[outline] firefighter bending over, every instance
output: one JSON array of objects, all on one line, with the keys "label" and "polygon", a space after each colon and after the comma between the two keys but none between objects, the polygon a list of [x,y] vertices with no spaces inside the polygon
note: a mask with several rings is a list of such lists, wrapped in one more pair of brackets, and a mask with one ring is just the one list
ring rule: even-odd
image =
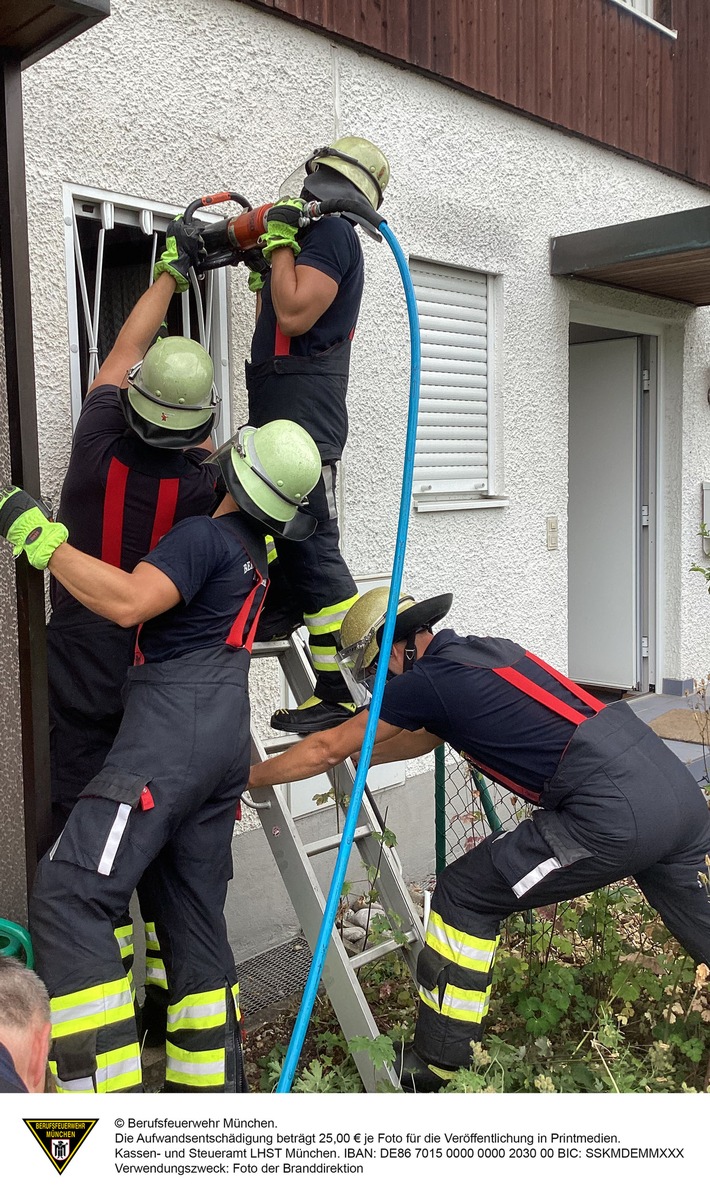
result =
[{"label": "firefighter bending over", "polygon": [[[389,668],[395,676],[386,683],[372,764],[417,757],[445,741],[462,752],[480,771],[538,807],[513,830],[495,832],[447,868],[438,879],[417,972],[420,1006],[413,1043],[404,1049],[399,1068],[404,1091],[431,1092],[441,1088],[457,1068],[470,1062],[471,1041],[480,1041],[489,1004],[492,972],[501,922],[512,913],[574,898],[630,875],[695,962],[710,963],[710,905],[698,879],[710,847],[710,818],[703,794],[685,766],[623,701],[606,706],[529,651],[507,639],[457,635],[452,629],[431,632],[450,610],[451,593],[419,602],[404,594],[400,598]],[[284,753],[251,768],[251,788],[312,777],[360,750],[368,717],[364,711],[331,731],[314,734]],[[377,662],[388,597],[388,589],[374,589],[350,609],[342,628],[342,670],[355,691]]]}]

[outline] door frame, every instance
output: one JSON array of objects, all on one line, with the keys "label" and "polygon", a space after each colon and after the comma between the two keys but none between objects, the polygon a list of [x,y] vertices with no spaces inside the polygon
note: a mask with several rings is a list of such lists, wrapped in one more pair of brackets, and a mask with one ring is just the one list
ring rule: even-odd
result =
[{"label": "door frame", "polygon": [[[641,620],[644,605],[648,607],[649,625],[649,657],[641,663],[641,686],[644,691],[659,689],[663,678],[662,666],[664,661],[664,592],[660,585],[664,578],[663,550],[664,542],[663,508],[661,500],[664,494],[664,454],[665,402],[664,387],[666,350],[665,341],[668,327],[682,323],[665,321],[632,311],[610,308],[600,305],[570,303],[568,322],[614,329],[642,338],[655,338],[655,365],[651,354],[651,386],[655,393],[655,406],[651,395],[650,434],[655,436],[655,463],[649,463],[649,509],[648,570],[643,597],[639,586],[639,616]],[[643,549],[640,542],[642,531],[639,523],[637,530],[639,577],[643,570]],[[647,366],[643,359],[644,344],[642,340],[642,367]]]}]

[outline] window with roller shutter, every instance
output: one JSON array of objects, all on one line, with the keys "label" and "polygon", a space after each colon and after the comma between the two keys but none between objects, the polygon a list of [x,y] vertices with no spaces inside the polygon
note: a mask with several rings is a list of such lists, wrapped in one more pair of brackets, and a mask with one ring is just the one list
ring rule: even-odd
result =
[{"label": "window with roller shutter", "polygon": [[421,337],[422,374],[413,486],[414,504],[421,510],[431,501],[440,509],[445,501],[474,501],[490,492],[491,397],[490,392],[490,277],[483,273],[412,259],[410,266],[417,304]]}]

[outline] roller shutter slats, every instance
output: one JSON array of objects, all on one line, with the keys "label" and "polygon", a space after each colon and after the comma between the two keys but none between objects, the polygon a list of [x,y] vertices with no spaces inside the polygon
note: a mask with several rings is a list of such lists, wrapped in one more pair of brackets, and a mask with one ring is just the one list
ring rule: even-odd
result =
[{"label": "roller shutter slats", "polygon": [[414,495],[434,495],[475,490],[486,492],[488,485],[488,283],[485,274],[412,262],[411,267],[420,324],[422,363],[420,405],[414,471]]}]

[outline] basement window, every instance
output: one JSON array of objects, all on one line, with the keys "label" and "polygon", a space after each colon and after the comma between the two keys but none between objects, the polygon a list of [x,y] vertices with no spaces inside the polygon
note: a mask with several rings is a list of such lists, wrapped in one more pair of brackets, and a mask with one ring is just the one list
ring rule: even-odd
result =
[{"label": "basement window", "polygon": [[[163,252],[165,230],[179,206],[160,204],[96,189],[65,186],[64,201],[69,319],[72,422],[78,419],[83,399],[130,311],[151,281],[156,258]],[[215,382],[223,403],[214,435],[217,445],[228,438],[230,412],[226,269],[206,273],[205,279],[184,293],[173,298],[167,314],[168,334],[195,338],[210,352],[215,366]],[[220,220],[220,216],[207,211],[199,216],[206,221]]]}]

